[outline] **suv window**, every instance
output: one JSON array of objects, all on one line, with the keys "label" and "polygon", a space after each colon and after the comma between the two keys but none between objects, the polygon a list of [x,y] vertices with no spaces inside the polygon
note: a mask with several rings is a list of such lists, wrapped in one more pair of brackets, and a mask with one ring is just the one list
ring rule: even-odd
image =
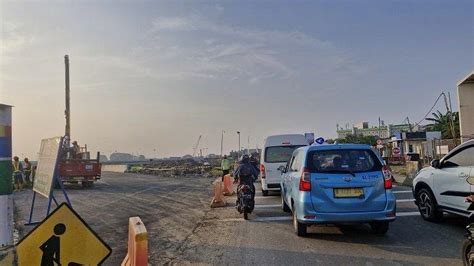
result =
[{"label": "suv window", "polygon": [[355,173],[360,172],[381,171],[382,165],[373,151],[366,149],[341,149],[339,150],[333,150],[313,151],[308,154],[307,166],[311,172],[351,172]]},{"label": "suv window", "polygon": [[265,156],[264,161],[268,163],[281,163],[286,162],[290,159],[292,154],[294,150],[303,146],[297,145],[293,146],[283,146],[267,147],[265,151]]},{"label": "suv window", "polygon": [[466,148],[455,154],[451,157],[444,161],[443,165],[446,167],[467,166],[474,166],[474,146],[470,146]]},{"label": "suv window", "polygon": [[295,172],[299,171],[299,170],[301,167],[301,156],[298,154],[296,154],[293,158],[293,160],[290,167],[290,171]]}]

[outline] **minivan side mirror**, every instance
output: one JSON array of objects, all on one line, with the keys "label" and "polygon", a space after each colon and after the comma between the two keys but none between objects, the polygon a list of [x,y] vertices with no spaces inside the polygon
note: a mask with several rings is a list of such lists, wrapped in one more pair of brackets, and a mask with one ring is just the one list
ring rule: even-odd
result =
[{"label": "minivan side mirror", "polygon": [[286,166],[282,165],[278,167],[277,170],[278,170],[282,173],[286,173],[287,171]]},{"label": "minivan side mirror", "polygon": [[440,160],[436,159],[431,161],[431,166],[434,168],[441,168]]}]

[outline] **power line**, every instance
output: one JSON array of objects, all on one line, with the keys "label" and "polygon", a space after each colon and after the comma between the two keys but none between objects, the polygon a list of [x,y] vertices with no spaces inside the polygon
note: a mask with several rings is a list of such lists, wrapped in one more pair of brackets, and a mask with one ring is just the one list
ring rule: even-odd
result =
[{"label": "power line", "polygon": [[437,104],[439,100],[442,97],[440,96],[446,95],[442,91],[436,100],[433,105],[427,113],[419,122],[415,124],[415,128],[417,126],[427,118],[429,114],[431,114],[432,111]]}]

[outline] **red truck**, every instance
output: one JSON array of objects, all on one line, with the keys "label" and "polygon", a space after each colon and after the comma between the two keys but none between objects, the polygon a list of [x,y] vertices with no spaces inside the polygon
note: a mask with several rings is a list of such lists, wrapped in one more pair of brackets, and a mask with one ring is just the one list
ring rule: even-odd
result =
[{"label": "red truck", "polygon": [[80,148],[80,152],[73,155],[67,152],[62,154],[66,154],[61,160],[59,164],[60,180],[64,183],[77,183],[81,182],[82,187],[88,188],[93,186],[94,181],[100,179],[101,175],[101,164],[99,160],[100,156],[98,151],[96,159],[90,159],[90,154],[87,150],[87,146],[83,148]]}]

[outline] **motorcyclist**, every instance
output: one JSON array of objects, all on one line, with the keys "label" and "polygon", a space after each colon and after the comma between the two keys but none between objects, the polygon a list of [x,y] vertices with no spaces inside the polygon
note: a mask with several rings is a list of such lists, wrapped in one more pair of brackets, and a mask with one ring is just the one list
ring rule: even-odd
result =
[{"label": "motorcyclist", "polygon": [[256,153],[252,153],[249,160],[251,165],[256,169],[257,173],[257,175],[259,174],[260,170],[259,168],[260,166],[257,156],[257,154]]},{"label": "motorcyclist", "polygon": [[239,163],[239,165],[235,170],[233,175],[234,177],[234,183],[238,183],[239,186],[244,184],[250,186],[252,190],[252,198],[254,198],[255,194],[255,189],[254,182],[258,176],[258,173],[255,167],[250,163],[250,159],[248,155],[243,155]]}]

